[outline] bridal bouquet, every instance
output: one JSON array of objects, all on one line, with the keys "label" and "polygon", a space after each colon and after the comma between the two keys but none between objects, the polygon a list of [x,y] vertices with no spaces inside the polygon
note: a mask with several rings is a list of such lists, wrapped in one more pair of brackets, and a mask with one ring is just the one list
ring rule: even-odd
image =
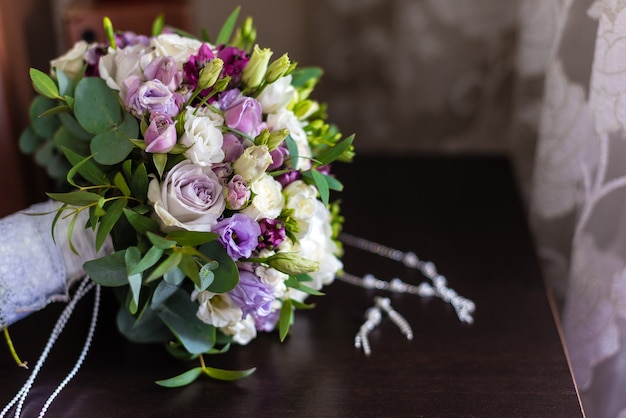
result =
[{"label": "bridal bouquet", "polygon": [[201,366],[159,383],[167,387],[187,384],[203,373],[218,379],[234,379],[248,375],[254,369],[237,371],[206,367],[203,355],[225,352],[231,344],[247,345],[261,332],[277,331],[280,341],[287,336],[296,309],[313,307],[305,301],[308,295],[319,295],[342,268],[338,235],[342,225],[338,202],[332,202],[329,195],[343,187],[330,171],[334,162],[349,162],[353,155],[352,136],[345,138],[335,126],[326,122],[325,106],[309,97],[322,74],[319,68],[300,68],[285,54],[272,60],[272,50],[255,45],[255,31],[250,18],[237,27],[239,7],[228,18],[214,41],[197,38],[165,26],[161,17],[155,20],[151,36],[115,31],[109,19],[103,19],[109,42],[105,44],[78,42],[67,53],[52,61],[49,73],[33,69],[29,72],[37,95],[31,107],[32,124],[20,138],[21,147],[47,169],[58,190],[48,196],[60,204],[52,225],[67,224],[67,238],[72,248],[72,236],[86,229],[93,231],[95,251],[106,250],[104,256],[87,261],[83,267],[87,276],[98,285],[114,287],[121,303],[117,318],[118,329],[133,342],[163,343],[176,358],[200,360]]}]

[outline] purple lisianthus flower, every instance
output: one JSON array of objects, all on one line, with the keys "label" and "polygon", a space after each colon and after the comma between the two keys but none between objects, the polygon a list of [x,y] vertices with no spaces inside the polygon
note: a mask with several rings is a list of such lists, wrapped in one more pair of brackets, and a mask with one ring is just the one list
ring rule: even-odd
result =
[{"label": "purple lisianthus flower", "polygon": [[183,99],[181,95],[177,93],[172,93],[167,86],[157,79],[144,82],[137,76],[131,76],[123,82],[126,89],[126,96],[124,100],[126,108],[135,114],[139,115],[143,115],[147,112],[164,114],[172,117],[176,116],[179,112]]},{"label": "purple lisianthus flower", "polygon": [[213,227],[212,231],[220,235],[218,239],[221,244],[226,248],[227,252],[232,259],[237,260],[241,258],[248,258],[256,248],[258,244],[258,239],[261,232],[259,224],[249,217],[241,213],[235,213],[232,217],[221,220]]},{"label": "purple lisianthus flower", "polygon": [[251,315],[257,321],[268,316],[272,313],[271,306],[274,299],[271,286],[262,282],[254,273],[246,270],[240,270],[239,281],[236,287],[229,292],[229,294],[233,300],[242,310],[242,319],[246,319],[247,315]]},{"label": "purple lisianthus flower", "polygon": [[167,153],[174,147],[177,141],[177,135],[175,125],[170,116],[158,113],[153,113],[150,117],[150,123],[144,134],[144,141],[146,144],[146,152],[153,153]]},{"label": "purple lisianthus flower", "polygon": [[97,45],[93,47],[89,47],[83,56],[87,64],[85,71],[85,77],[99,77],[100,73],[99,72],[98,64],[101,57],[107,54],[107,49],[105,46]]},{"label": "purple lisianthus flower", "polygon": [[243,208],[246,204],[250,198],[251,192],[247,184],[243,179],[241,175],[237,174],[226,184],[227,192],[227,198],[226,202],[227,208],[234,210],[239,210]]},{"label": "purple lisianthus flower", "polygon": [[282,186],[284,188],[292,182],[301,178],[301,173],[297,170],[292,170],[287,172],[276,177],[276,179]]},{"label": "purple lisianthus flower", "polygon": [[240,96],[232,102],[230,106],[224,110],[224,120],[226,125],[231,128],[236,129],[253,138],[257,136],[266,125],[262,119],[262,111],[260,103],[255,98],[244,96]]},{"label": "purple lisianthus flower", "polygon": [[150,45],[150,40],[149,36],[136,34],[135,32],[129,31],[124,31],[126,32],[115,34],[116,43],[116,47],[121,49],[126,47],[140,44],[146,47]]},{"label": "purple lisianthus flower", "polygon": [[283,222],[277,219],[262,218],[259,223],[261,231],[258,247],[260,249],[273,249],[280,245],[285,240],[286,236],[285,227]]},{"label": "purple lisianthus flower", "polygon": [[144,75],[147,80],[159,80],[172,92],[176,91],[179,87],[182,81],[182,73],[177,70],[175,61],[174,61],[173,57],[167,56],[160,56],[151,61],[144,70]]},{"label": "purple lisianthus flower", "polygon": [[279,319],[280,314],[280,310],[276,310],[271,312],[266,316],[260,317],[254,317],[255,323],[255,327],[259,330],[268,332],[274,330]]}]

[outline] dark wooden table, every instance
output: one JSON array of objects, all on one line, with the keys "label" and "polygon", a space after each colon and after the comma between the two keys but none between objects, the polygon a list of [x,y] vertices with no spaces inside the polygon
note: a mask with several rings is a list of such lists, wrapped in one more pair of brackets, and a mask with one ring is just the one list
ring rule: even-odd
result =
[{"label": "dark wooden table", "polygon": [[[193,367],[170,358],[160,346],[147,347],[131,344],[120,337],[113,326],[114,301],[106,290],[93,347],[78,374],[51,404],[47,417],[213,417],[217,416],[380,417],[580,417],[582,412],[540,272],[508,160],[500,156],[402,158],[358,156],[353,164],[335,168],[346,187],[342,194],[345,231],[405,251],[414,251],[421,259],[433,261],[455,291],[477,303],[473,325],[460,323],[451,307],[439,299],[387,294],[359,288],[337,281],[326,289],[326,296],[309,298],[318,305],[313,311],[298,311],[290,336],[282,344],[275,333],[261,335],[248,347],[234,347],[226,354],[207,358],[211,366],[241,369],[257,366],[257,371],[246,379],[228,383],[202,378],[186,388],[166,389],[152,383]],[[92,301],[91,293],[81,302],[32,389],[22,416],[35,417],[44,402],[75,362],[86,334]],[[373,352],[369,358],[354,347],[354,338],[375,295],[389,296],[395,309],[407,317],[416,336],[409,343],[387,319],[369,335]],[[63,306],[55,304],[11,326],[11,335],[20,355],[34,365]],[[358,275],[372,273],[381,278],[399,277],[417,285],[424,278],[398,264],[347,247],[344,261],[347,272]],[[4,345],[0,345],[0,401],[3,407],[26,380],[28,373],[16,367]]]}]

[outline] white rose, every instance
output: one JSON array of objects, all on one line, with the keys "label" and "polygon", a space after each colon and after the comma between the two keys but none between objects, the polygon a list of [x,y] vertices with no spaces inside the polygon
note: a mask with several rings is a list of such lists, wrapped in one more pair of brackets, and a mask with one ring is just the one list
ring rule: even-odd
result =
[{"label": "white rose", "polygon": [[136,76],[143,79],[143,69],[152,58],[150,49],[141,44],[137,44],[121,49],[117,49],[109,48],[108,53],[100,58],[98,65],[100,77],[105,80],[108,86],[112,89],[119,91],[125,80],[132,76]]},{"label": "white rose", "polygon": [[199,109],[196,114],[194,107],[188,107],[185,115],[184,132],[180,139],[180,144],[191,147],[183,154],[190,160],[196,164],[204,166],[220,163],[224,160],[225,155],[222,148],[223,142],[223,136],[221,131],[218,127],[224,125],[223,117],[207,108]]},{"label": "white rose", "polygon": [[202,42],[196,39],[181,36],[177,34],[162,34],[153,39],[152,43],[155,49],[156,56],[170,56],[174,58],[178,70],[183,70],[183,64],[189,60],[190,56],[197,53],[202,44]]},{"label": "white rose", "polygon": [[264,88],[262,92],[257,98],[257,99],[261,105],[262,111],[266,114],[277,113],[281,110],[285,109],[288,104],[293,100],[297,98],[297,93],[295,89],[291,84],[292,76],[288,75],[280,78]]},{"label": "white rose", "polygon": [[252,182],[259,177],[264,174],[269,166],[273,161],[268,149],[267,145],[254,145],[245,149],[243,153],[233,164],[234,173],[241,175],[245,182]]},{"label": "white rose", "polygon": [[249,206],[245,208],[242,212],[254,220],[258,220],[264,218],[274,219],[279,216],[284,206],[284,197],[282,193],[282,188],[281,184],[268,174],[264,173],[259,179],[250,184],[251,190],[254,196]]},{"label": "white rose", "polygon": [[50,61],[50,66],[52,71],[57,69],[62,71],[71,78],[75,78],[80,70],[82,69],[84,62],[84,54],[90,45],[85,41],[81,40],[74,44],[72,48],[63,55]]},{"label": "white rose", "polygon": [[290,135],[295,142],[296,143],[299,155],[298,163],[298,169],[307,171],[311,166],[311,160],[312,154],[306,133],[305,132],[302,124],[297,118],[292,111],[283,109],[275,113],[267,115],[267,125],[270,131],[280,130],[285,128],[289,130]]},{"label": "white rose", "polygon": [[153,207],[156,216],[161,228],[165,232],[182,229],[194,231],[210,232],[225,209],[225,200],[222,183],[210,167],[197,165],[188,160],[184,160],[170,170],[161,184],[156,178],[150,182],[148,190],[148,198]]}]

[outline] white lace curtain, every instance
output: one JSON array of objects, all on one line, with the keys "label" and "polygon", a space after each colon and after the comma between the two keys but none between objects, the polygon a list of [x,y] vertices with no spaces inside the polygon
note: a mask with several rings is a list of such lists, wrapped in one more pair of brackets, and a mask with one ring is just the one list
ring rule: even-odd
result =
[{"label": "white lace curtain", "polygon": [[461,0],[329,0],[316,3],[311,16],[329,23],[321,30],[310,27],[320,44],[319,57],[325,69],[330,108],[345,130],[366,133],[359,136],[360,151],[394,152],[403,151],[503,151],[509,153],[514,161],[545,278],[558,300],[567,348],[587,417],[626,417],[626,0]]}]

